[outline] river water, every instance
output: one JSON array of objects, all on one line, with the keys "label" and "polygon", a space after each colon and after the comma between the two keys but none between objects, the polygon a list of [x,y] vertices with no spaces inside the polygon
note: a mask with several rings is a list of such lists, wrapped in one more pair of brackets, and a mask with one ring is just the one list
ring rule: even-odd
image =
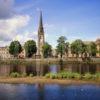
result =
[{"label": "river water", "polygon": [[100,86],[92,85],[67,85],[47,84],[35,84],[31,85],[23,84],[0,84],[0,100],[100,100]]}]

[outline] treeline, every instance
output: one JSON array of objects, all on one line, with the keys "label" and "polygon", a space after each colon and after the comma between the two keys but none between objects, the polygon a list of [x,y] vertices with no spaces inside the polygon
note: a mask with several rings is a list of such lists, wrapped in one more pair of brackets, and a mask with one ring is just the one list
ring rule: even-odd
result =
[{"label": "treeline", "polygon": [[[25,52],[25,56],[28,58],[30,58],[37,53],[37,49],[36,42],[34,40],[30,40],[26,42],[25,43],[23,47],[22,46],[19,41],[12,41],[10,44],[9,49],[9,53],[15,57],[16,58],[18,58],[18,56],[23,50],[24,48]],[[50,57],[52,53],[52,46],[46,42],[42,48],[44,49],[42,50],[44,58]]]},{"label": "treeline", "polygon": [[88,43],[84,43],[82,40],[78,39],[74,41],[70,44],[70,43],[65,41],[67,40],[66,37],[62,36],[60,37],[59,37],[58,41],[57,39],[58,44],[56,48],[57,53],[60,54],[61,59],[63,55],[64,55],[68,56],[69,51],[69,49],[73,57],[75,54],[77,58],[78,57],[80,56],[81,57],[85,56],[83,57],[95,57],[97,52],[97,48],[95,43],[93,42]]},{"label": "treeline", "polygon": [[[69,56],[68,55],[69,51],[69,49],[72,55],[76,55],[76,57],[79,57],[79,54],[82,58],[83,56],[86,57],[92,57],[96,56],[97,48],[96,49],[96,44],[93,42],[91,42],[87,44],[82,41],[83,40],[78,39],[74,41],[70,44],[67,40],[65,36],[62,36],[58,38],[57,42],[56,51],[55,49],[56,55],[57,57],[59,54],[62,59],[63,55]],[[18,56],[23,50],[24,48],[25,50],[26,57],[30,57],[29,58],[36,54],[37,50],[36,42],[34,40],[30,40],[26,42],[25,43],[23,47],[22,47],[19,41],[12,41],[9,47],[9,53],[15,57],[19,57]],[[42,48],[42,50],[44,58],[52,57],[53,56],[53,52],[54,52],[52,49],[52,45],[50,45],[50,44],[46,42]]]}]

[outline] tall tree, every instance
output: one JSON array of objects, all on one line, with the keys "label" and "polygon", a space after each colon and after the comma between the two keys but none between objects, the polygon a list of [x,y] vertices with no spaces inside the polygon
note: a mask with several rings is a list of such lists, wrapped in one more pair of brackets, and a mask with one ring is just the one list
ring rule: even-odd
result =
[{"label": "tall tree", "polygon": [[96,56],[97,48],[96,49],[96,44],[93,42],[91,42],[91,43],[87,45],[87,52],[88,52],[90,56]]},{"label": "tall tree", "polygon": [[71,50],[72,54],[76,54],[77,58],[78,57],[80,53],[82,55],[85,51],[85,46],[83,42],[81,41],[83,40],[78,39],[76,40],[73,42],[72,42],[71,46]]},{"label": "tall tree", "polygon": [[66,37],[64,36],[62,36],[58,38],[60,39],[57,40],[58,43],[57,48],[57,53],[60,54],[61,59],[62,57],[65,53],[65,45]]},{"label": "tall tree", "polygon": [[52,46],[46,42],[43,47],[43,51],[42,49],[43,53],[44,58],[50,57],[52,54]]},{"label": "tall tree", "polygon": [[9,53],[13,55],[15,56],[13,57],[18,57],[18,54],[21,53],[22,49],[22,47],[19,41],[12,41],[10,44],[9,49]]},{"label": "tall tree", "polygon": [[24,46],[26,54],[26,57],[32,57],[33,54],[36,54],[37,49],[36,44],[37,43],[33,40],[27,40],[29,41],[25,42]]}]

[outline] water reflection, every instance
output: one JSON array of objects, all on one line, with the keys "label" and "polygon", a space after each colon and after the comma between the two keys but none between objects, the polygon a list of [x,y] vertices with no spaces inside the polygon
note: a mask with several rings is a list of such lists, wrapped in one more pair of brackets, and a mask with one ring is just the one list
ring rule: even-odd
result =
[{"label": "water reflection", "polygon": [[29,74],[32,73],[37,76],[42,76],[49,72],[56,73],[61,71],[62,70],[74,72],[78,72],[82,74],[86,73],[87,72],[93,73],[100,72],[100,64],[76,64],[78,63],[74,64],[69,63],[71,64],[62,64],[64,63],[60,64],[44,64],[40,62],[37,62],[32,65],[0,65],[0,75],[2,76],[6,76],[10,74],[12,72],[17,72],[23,74],[21,73],[25,73]]},{"label": "water reflection", "polygon": [[78,85],[80,86],[74,85],[62,85],[54,84],[56,85],[40,84],[28,85],[22,84],[16,85],[18,84],[0,84],[0,100],[100,100],[100,87],[95,85]]}]

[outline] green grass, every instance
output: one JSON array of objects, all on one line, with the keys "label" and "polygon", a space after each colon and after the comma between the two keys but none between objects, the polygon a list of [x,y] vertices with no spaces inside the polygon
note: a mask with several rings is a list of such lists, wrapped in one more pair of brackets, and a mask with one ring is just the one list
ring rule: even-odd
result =
[{"label": "green grass", "polygon": [[86,80],[99,80],[100,78],[100,73],[99,72],[94,74],[87,73],[83,74],[85,75],[73,72],[67,72],[63,71],[61,72],[53,74],[55,73],[48,73],[44,76],[47,78],[56,79],[72,79],[83,80],[81,79]]}]

